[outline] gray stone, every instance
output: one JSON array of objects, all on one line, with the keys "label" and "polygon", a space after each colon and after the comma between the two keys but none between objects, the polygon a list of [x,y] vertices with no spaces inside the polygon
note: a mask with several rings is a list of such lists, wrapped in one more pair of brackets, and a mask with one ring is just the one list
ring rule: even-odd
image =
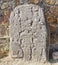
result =
[{"label": "gray stone", "polygon": [[46,59],[46,44],[47,34],[46,25],[44,17],[42,8],[39,7],[39,6],[31,4],[24,4],[26,5],[21,5],[16,7],[13,11],[10,16],[10,42],[11,40],[10,46],[10,50],[13,57],[17,57],[22,58],[26,60],[29,60],[42,61],[40,60],[45,61]]},{"label": "gray stone", "polygon": [[52,55],[54,60],[58,60],[58,52],[53,52]]},{"label": "gray stone", "polygon": [[28,3],[29,0],[20,0],[20,3],[22,4],[25,3],[23,4]]}]

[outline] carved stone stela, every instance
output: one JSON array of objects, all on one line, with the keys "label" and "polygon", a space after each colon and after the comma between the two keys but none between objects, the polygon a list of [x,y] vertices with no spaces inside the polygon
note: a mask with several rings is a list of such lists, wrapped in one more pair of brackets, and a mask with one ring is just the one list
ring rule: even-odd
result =
[{"label": "carved stone stela", "polygon": [[46,60],[46,42],[47,34],[46,25],[44,17],[42,8],[39,7],[39,6],[32,4],[23,4],[25,5],[20,5],[15,8],[11,13],[10,18],[10,50],[12,57],[16,57],[25,59],[26,60],[35,60],[37,61],[44,60],[42,61]]}]

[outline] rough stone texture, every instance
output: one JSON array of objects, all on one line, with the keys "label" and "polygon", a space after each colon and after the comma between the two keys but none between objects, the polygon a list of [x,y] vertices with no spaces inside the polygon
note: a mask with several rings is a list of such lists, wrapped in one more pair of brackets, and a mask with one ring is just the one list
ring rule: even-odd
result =
[{"label": "rough stone texture", "polygon": [[46,0],[44,1],[48,4],[52,4],[51,5],[55,4],[56,0]]},{"label": "rough stone texture", "polygon": [[[48,25],[50,25],[50,28],[52,31],[50,31],[50,42],[52,38],[52,42],[51,43],[53,42],[53,44],[57,43],[58,41],[55,41],[54,43],[53,41],[56,39],[54,37],[53,38],[51,37],[51,33],[52,33],[52,35],[58,34],[57,34],[55,29],[57,28],[58,25],[58,0],[28,0],[28,1],[27,0],[21,0],[21,1],[23,1],[23,2],[31,4],[30,3],[37,4],[37,5],[40,5],[44,9],[44,14],[47,14],[47,15],[45,15],[45,18],[46,18]],[[0,27],[1,31],[0,32],[2,32],[4,30],[3,25],[6,26],[6,30],[4,32],[7,32],[7,35],[3,35],[3,36],[8,36],[9,35],[9,31],[8,30],[9,30],[9,16],[10,16],[10,13],[15,7],[21,4],[20,0],[0,0],[0,26],[2,25],[2,27]],[[56,26],[52,28],[52,26]],[[0,34],[0,36],[2,36],[2,34]],[[50,24],[52,24],[51,26]],[[57,37],[58,35],[56,35]],[[4,6],[4,5],[6,5]],[[55,24],[57,24],[55,25]],[[3,30],[2,29],[3,28]],[[55,28],[53,29],[53,28]],[[27,1],[27,2],[26,1]],[[23,5],[23,4],[22,4]],[[51,23],[52,22],[52,23]],[[58,30],[57,30],[58,31]],[[58,39],[58,38],[57,38]],[[47,43],[48,43],[48,42]]]},{"label": "rough stone texture", "polygon": [[4,57],[8,55],[7,52],[8,54],[9,47],[8,49],[9,46],[7,40],[9,39],[4,38],[2,39],[0,39],[0,58]]},{"label": "rough stone texture", "polygon": [[58,60],[58,52],[53,52],[53,54],[52,55],[54,60]]},{"label": "rough stone texture", "polygon": [[41,1],[39,0],[20,0],[20,4],[31,3],[37,4]]},{"label": "rough stone texture", "polygon": [[22,5],[15,8],[12,12],[10,16],[10,39],[11,37],[10,42],[10,48],[11,46],[10,50],[12,54],[12,57],[17,57],[22,58],[26,60],[30,60],[33,59],[31,60],[41,61],[39,60],[45,61],[46,59],[46,42],[47,34],[46,25],[44,17],[42,8],[39,7],[39,6],[31,4],[28,5],[27,3],[26,5]]},{"label": "rough stone texture", "polygon": [[0,26],[0,37],[6,35],[6,30],[5,32],[6,28],[7,27],[0,25]]},{"label": "rough stone texture", "polygon": [[50,10],[51,12],[52,13],[56,16],[58,16],[58,6],[51,6]]},{"label": "rough stone texture", "polygon": [[0,59],[1,63],[0,61],[0,65],[58,65],[58,63],[53,63],[55,64],[47,62],[44,63],[40,62],[38,62],[30,61],[32,62],[28,61],[26,61],[19,59],[10,59],[9,57],[5,57],[5,58]]},{"label": "rough stone texture", "polygon": [[49,24],[54,23],[56,23],[56,18],[52,13],[48,12],[44,15],[48,16],[46,17]]}]

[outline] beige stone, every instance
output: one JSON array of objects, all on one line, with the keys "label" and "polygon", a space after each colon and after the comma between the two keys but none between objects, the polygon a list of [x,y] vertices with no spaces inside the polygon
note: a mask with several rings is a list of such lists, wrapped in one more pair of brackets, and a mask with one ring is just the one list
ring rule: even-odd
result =
[{"label": "beige stone", "polygon": [[58,6],[51,6],[50,9],[51,13],[55,15],[56,16],[58,16]]},{"label": "beige stone", "polygon": [[1,9],[4,9],[8,7],[8,3],[6,2],[7,3],[3,3],[1,7]]},{"label": "beige stone", "polygon": [[48,12],[45,13],[46,17],[48,23],[56,23],[56,18],[52,13]]},{"label": "beige stone", "polygon": [[52,5],[54,5],[56,1],[57,0],[45,0],[45,3]]}]

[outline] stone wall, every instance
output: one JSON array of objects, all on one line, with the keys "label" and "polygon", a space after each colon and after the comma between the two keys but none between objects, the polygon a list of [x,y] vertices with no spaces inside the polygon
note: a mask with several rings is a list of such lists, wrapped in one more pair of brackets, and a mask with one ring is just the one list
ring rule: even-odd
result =
[{"label": "stone wall", "polygon": [[[50,34],[52,34],[50,38],[51,40],[50,44],[51,43],[54,44],[58,39],[57,37],[56,39],[57,36],[56,34],[57,32],[58,17],[58,0],[29,0],[28,3],[31,3],[39,5],[44,9],[45,16],[46,20],[50,26]],[[22,1],[26,1],[27,0],[23,0],[19,1],[21,0],[0,0],[0,37],[1,40],[4,40],[2,39],[1,38],[3,38],[7,39],[5,40],[9,39],[9,17],[12,10],[18,5],[22,4],[24,3],[20,1]],[[8,41],[7,43],[9,43]],[[55,37],[55,35],[56,35],[56,36]],[[6,44],[6,43],[5,42],[5,44]],[[1,51],[2,53],[2,50]],[[6,51],[6,50],[5,49],[5,51]]]}]

